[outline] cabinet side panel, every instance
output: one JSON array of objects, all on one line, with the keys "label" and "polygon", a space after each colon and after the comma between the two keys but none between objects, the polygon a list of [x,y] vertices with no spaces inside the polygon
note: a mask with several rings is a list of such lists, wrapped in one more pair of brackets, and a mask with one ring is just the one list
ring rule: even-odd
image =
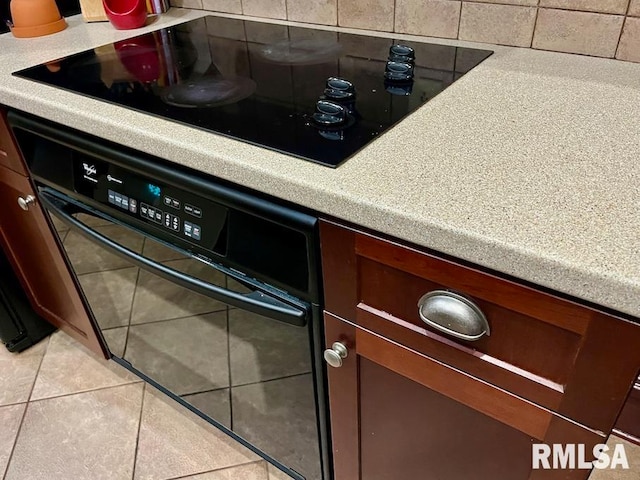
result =
[{"label": "cabinet side panel", "polygon": [[320,232],[325,304],[325,309],[343,318],[353,321],[355,317],[358,293],[358,289],[355,249],[355,232],[344,227],[329,222],[325,220],[320,220]]}]

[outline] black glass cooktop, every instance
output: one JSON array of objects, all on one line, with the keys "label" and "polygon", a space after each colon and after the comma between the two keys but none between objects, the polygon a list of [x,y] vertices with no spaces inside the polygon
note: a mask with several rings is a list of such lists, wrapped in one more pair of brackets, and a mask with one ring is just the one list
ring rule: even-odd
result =
[{"label": "black glass cooktop", "polygon": [[112,44],[20,71],[15,75],[62,88],[333,167],[337,166],[404,117],[435,96],[490,55],[490,51],[388,39],[209,16]]}]

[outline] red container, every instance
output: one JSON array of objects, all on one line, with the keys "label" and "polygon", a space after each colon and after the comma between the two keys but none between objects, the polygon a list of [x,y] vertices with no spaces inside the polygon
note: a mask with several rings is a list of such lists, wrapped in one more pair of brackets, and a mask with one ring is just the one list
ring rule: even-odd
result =
[{"label": "red container", "polygon": [[116,29],[122,30],[139,28],[145,24],[147,15],[146,4],[146,0],[103,0],[103,5],[107,16],[109,20]]}]

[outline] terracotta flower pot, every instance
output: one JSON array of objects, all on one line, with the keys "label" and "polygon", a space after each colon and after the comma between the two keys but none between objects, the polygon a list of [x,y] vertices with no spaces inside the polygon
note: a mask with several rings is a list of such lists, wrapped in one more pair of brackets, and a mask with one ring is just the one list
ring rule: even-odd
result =
[{"label": "terracotta flower pot", "polygon": [[15,37],[23,38],[34,37],[52,34],[65,29],[67,25],[65,20],[61,16],[58,8],[54,0],[12,0],[10,4],[11,15],[13,24],[10,29]]}]

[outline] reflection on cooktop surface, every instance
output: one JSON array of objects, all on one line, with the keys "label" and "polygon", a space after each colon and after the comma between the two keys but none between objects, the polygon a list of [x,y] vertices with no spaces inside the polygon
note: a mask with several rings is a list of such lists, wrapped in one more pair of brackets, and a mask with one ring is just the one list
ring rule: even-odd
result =
[{"label": "reflection on cooktop surface", "polygon": [[335,167],[417,108],[431,99],[489,56],[491,51],[405,41],[209,16],[98,48],[14,73],[18,76],[48,84],[316,162]]}]

